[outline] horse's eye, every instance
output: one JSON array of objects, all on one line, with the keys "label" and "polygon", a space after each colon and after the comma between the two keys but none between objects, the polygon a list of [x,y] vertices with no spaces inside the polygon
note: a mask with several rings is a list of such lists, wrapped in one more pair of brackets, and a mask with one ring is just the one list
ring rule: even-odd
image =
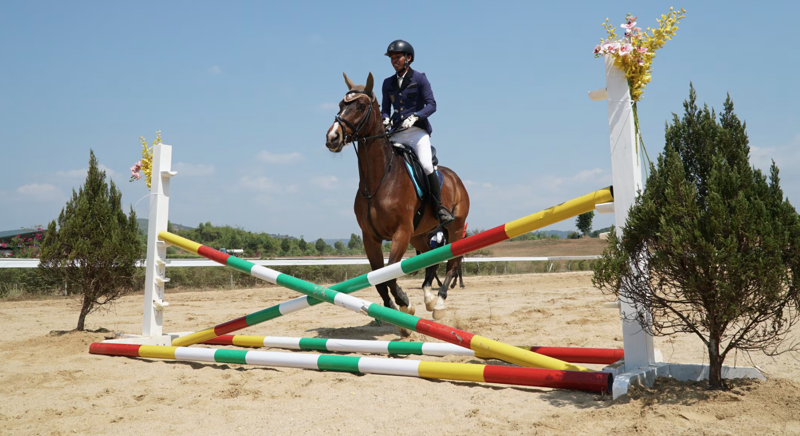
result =
[{"label": "horse's eye", "polygon": [[364,104],[359,104],[358,109],[359,107],[359,111],[364,111],[366,109],[366,105]]}]

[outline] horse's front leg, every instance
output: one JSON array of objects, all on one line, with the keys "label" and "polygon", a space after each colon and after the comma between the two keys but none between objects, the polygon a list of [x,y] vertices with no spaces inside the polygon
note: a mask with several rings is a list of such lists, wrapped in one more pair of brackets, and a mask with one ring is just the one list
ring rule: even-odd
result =
[{"label": "horse's front leg", "polygon": [[[409,314],[409,304],[408,299],[404,292],[397,286],[394,279],[389,281],[383,282],[375,285],[377,290],[383,301],[384,306],[393,309],[398,310],[398,308],[392,300],[389,294],[390,290],[394,296],[399,306],[399,310]],[[365,236],[364,241],[365,251],[369,260],[372,270],[374,271],[384,267],[384,262],[382,248],[382,241],[369,239],[369,243]],[[397,326],[401,337],[407,337],[411,335],[411,331]],[[391,255],[389,265],[393,264]],[[395,245],[393,242],[392,246],[394,250]],[[408,245],[406,240],[406,246]],[[413,309],[410,313],[413,313]]]},{"label": "horse's front leg", "polygon": [[[372,270],[374,271],[384,267],[384,260],[381,245],[381,241],[366,237],[369,235],[364,234],[364,249]],[[390,297],[388,286],[384,283],[376,284],[376,288],[383,301],[384,306],[394,309],[397,309]]]},{"label": "horse's front leg", "polygon": [[[402,261],[402,258],[406,251],[410,240],[410,232],[400,229],[393,235],[388,265],[391,265]],[[405,313],[414,314],[415,310],[407,295],[397,283],[396,278],[386,282],[400,310]]]}]

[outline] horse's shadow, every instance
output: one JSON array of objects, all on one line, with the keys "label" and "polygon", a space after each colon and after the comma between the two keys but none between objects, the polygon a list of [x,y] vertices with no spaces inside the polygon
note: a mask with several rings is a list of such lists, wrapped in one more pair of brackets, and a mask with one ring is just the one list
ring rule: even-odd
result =
[{"label": "horse's shadow", "polygon": [[[361,326],[337,328],[317,328],[306,330],[307,334],[311,332],[315,333],[317,338],[334,339],[373,340],[399,340],[398,331],[394,325],[384,322],[377,323],[374,319],[366,324]],[[387,335],[394,336],[390,338],[386,338]]]}]

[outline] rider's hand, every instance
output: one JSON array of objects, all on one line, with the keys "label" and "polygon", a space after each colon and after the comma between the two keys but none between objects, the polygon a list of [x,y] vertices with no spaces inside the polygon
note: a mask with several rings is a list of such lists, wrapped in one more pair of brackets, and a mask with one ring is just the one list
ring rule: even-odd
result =
[{"label": "rider's hand", "polygon": [[388,118],[383,118],[383,126],[385,131],[389,131],[391,128],[391,122],[390,118],[386,117]]},{"label": "rider's hand", "polygon": [[402,124],[402,128],[407,129],[413,126],[415,122],[420,118],[416,117],[418,116],[412,115],[405,119]]}]

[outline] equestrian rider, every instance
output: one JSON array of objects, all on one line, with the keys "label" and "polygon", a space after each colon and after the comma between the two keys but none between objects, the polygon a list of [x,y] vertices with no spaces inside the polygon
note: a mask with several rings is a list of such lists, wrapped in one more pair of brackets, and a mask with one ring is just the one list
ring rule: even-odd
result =
[{"label": "equestrian rider", "polygon": [[[410,65],[415,59],[413,47],[407,41],[395,40],[388,47],[385,55],[389,57],[396,73],[384,80],[382,87],[382,101],[381,112],[385,129],[389,131],[394,127],[395,131],[391,135],[391,141],[410,146],[415,152],[426,175],[431,195],[435,202],[437,218],[442,226],[454,220],[452,214],[442,205],[439,181],[433,167],[430,138],[432,127],[428,119],[436,110],[436,104],[430,84],[425,74],[411,69]],[[390,111],[393,106],[395,112],[390,115]]]}]

